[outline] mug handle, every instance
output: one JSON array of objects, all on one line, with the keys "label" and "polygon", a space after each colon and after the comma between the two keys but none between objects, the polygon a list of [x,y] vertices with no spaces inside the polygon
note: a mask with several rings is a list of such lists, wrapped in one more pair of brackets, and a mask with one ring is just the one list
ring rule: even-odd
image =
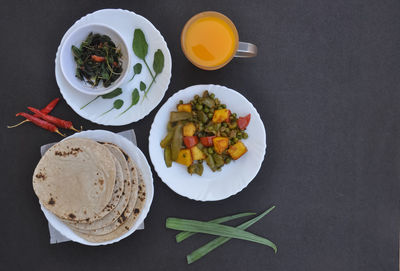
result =
[{"label": "mug handle", "polygon": [[244,58],[255,57],[257,54],[257,50],[258,52],[257,46],[251,43],[243,42],[239,42],[238,49],[235,54],[235,57],[239,57]]}]

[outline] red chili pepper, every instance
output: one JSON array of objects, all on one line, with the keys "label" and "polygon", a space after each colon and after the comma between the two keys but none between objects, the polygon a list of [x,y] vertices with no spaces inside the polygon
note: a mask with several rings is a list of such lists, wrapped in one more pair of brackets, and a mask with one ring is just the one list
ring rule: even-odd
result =
[{"label": "red chili pepper", "polygon": [[[41,112],[45,114],[49,114],[54,108],[57,104],[59,102],[60,98],[56,98],[52,100],[47,106],[40,110]],[[28,121],[30,120],[26,119],[25,120],[15,125],[11,126],[7,126],[7,128],[14,128],[26,122],[30,122]],[[36,114],[35,114],[32,116],[38,117],[40,117]]]},{"label": "red chili pepper", "polygon": [[200,141],[202,145],[206,147],[210,147],[213,146],[213,138],[215,138],[215,136],[210,136],[206,137],[200,137]]},{"label": "red chili pepper", "polygon": [[40,118],[53,124],[60,128],[70,129],[75,131],[78,132],[78,130],[74,128],[72,122],[70,121],[63,120],[59,118],[49,115],[44,114],[37,109],[32,107],[28,107],[28,109],[34,113],[39,115],[39,119]]},{"label": "red chili pepper", "polygon": [[247,127],[249,123],[251,118],[251,114],[249,114],[244,117],[239,117],[237,121],[237,126],[238,124],[239,129],[243,130]]},{"label": "red chili pepper", "polygon": [[[60,98],[56,98],[52,100],[47,106],[40,110],[41,112],[45,114],[49,114],[54,108],[57,104],[59,102]],[[35,115],[33,115],[36,117],[39,117]]]},{"label": "red chili pepper", "polygon": [[61,133],[55,125],[46,121],[33,116],[34,115],[32,115],[22,112],[18,113],[17,112],[16,116],[22,116],[24,117],[36,125],[40,127],[49,131],[57,133],[64,137],[65,137],[65,135]]},{"label": "red chili pepper", "polygon": [[185,145],[187,148],[191,148],[198,144],[198,140],[199,141],[197,136],[184,136],[183,139],[183,141]]},{"label": "red chili pepper", "polygon": [[91,59],[96,62],[101,62],[105,61],[105,57],[101,56],[93,55],[92,54]]},{"label": "red chili pepper", "polygon": [[117,67],[118,66],[117,62],[114,61],[113,63],[113,67]]}]

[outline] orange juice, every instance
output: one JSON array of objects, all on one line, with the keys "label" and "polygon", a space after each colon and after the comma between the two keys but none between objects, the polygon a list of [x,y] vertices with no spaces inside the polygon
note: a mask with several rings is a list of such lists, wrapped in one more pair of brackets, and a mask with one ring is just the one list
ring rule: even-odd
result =
[{"label": "orange juice", "polygon": [[200,68],[208,70],[214,70],[220,68],[228,63],[233,57],[237,49],[238,43],[238,34],[236,29],[232,22],[225,16],[217,12],[202,12],[191,18],[186,24],[182,32],[181,42],[182,48],[186,56],[192,63]]}]

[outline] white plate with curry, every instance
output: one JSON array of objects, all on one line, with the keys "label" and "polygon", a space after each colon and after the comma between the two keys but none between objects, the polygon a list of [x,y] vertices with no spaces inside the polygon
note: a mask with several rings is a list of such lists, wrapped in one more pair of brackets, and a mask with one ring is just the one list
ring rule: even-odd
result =
[{"label": "white plate with curry", "polygon": [[[179,91],[172,96],[168,100],[160,109],[156,115],[151,128],[149,139],[149,151],[151,160],[157,173],[164,183],[168,185],[171,189],[180,195],[196,200],[203,201],[215,201],[225,199],[236,194],[245,188],[256,176],[261,167],[266,151],[266,133],[264,125],[256,109],[245,97],[235,90],[223,86],[215,85],[195,85]],[[173,162],[171,167],[167,167],[164,158],[164,149],[161,148],[160,143],[167,134],[167,126],[170,116],[170,112],[177,111],[177,106],[181,99],[185,104],[192,100],[195,95],[201,96],[206,89],[227,106],[225,107],[240,116],[244,116],[250,113],[251,119],[246,131],[248,138],[243,141],[247,149],[246,153],[238,159],[223,166],[220,171],[213,172],[203,161],[204,169],[202,176],[194,174],[190,175],[184,165]]]}]

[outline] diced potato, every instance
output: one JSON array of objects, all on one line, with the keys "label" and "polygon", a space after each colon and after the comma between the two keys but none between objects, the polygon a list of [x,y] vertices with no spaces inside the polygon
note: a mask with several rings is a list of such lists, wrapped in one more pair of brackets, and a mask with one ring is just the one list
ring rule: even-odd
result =
[{"label": "diced potato", "polygon": [[214,113],[212,120],[215,123],[219,123],[223,122],[227,120],[229,120],[230,114],[230,110],[228,109],[217,109],[219,110],[215,110]]},{"label": "diced potato", "polygon": [[214,149],[218,154],[221,154],[224,150],[228,148],[229,142],[229,138],[227,137],[216,137],[212,139],[214,140],[213,141]]},{"label": "diced potato", "polygon": [[179,112],[187,112],[191,113],[192,112],[192,108],[191,104],[179,104],[177,108]]},{"label": "diced potato", "polygon": [[196,130],[196,129],[195,125],[191,122],[187,124],[183,127],[183,136],[193,136],[195,134]]},{"label": "diced potato", "polygon": [[190,166],[192,163],[193,162],[190,149],[181,149],[178,154],[178,159],[177,157],[176,162],[186,166]]},{"label": "diced potato", "polygon": [[236,160],[241,157],[241,156],[247,152],[247,149],[245,145],[240,141],[237,142],[237,143],[231,146],[230,147],[227,152],[229,153],[232,158],[232,159]]},{"label": "diced potato", "polygon": [[192,159],[195,160],[204,160],[206,157],[204,153],[196,146],[195,146],[190,149],[192,155]]}]

